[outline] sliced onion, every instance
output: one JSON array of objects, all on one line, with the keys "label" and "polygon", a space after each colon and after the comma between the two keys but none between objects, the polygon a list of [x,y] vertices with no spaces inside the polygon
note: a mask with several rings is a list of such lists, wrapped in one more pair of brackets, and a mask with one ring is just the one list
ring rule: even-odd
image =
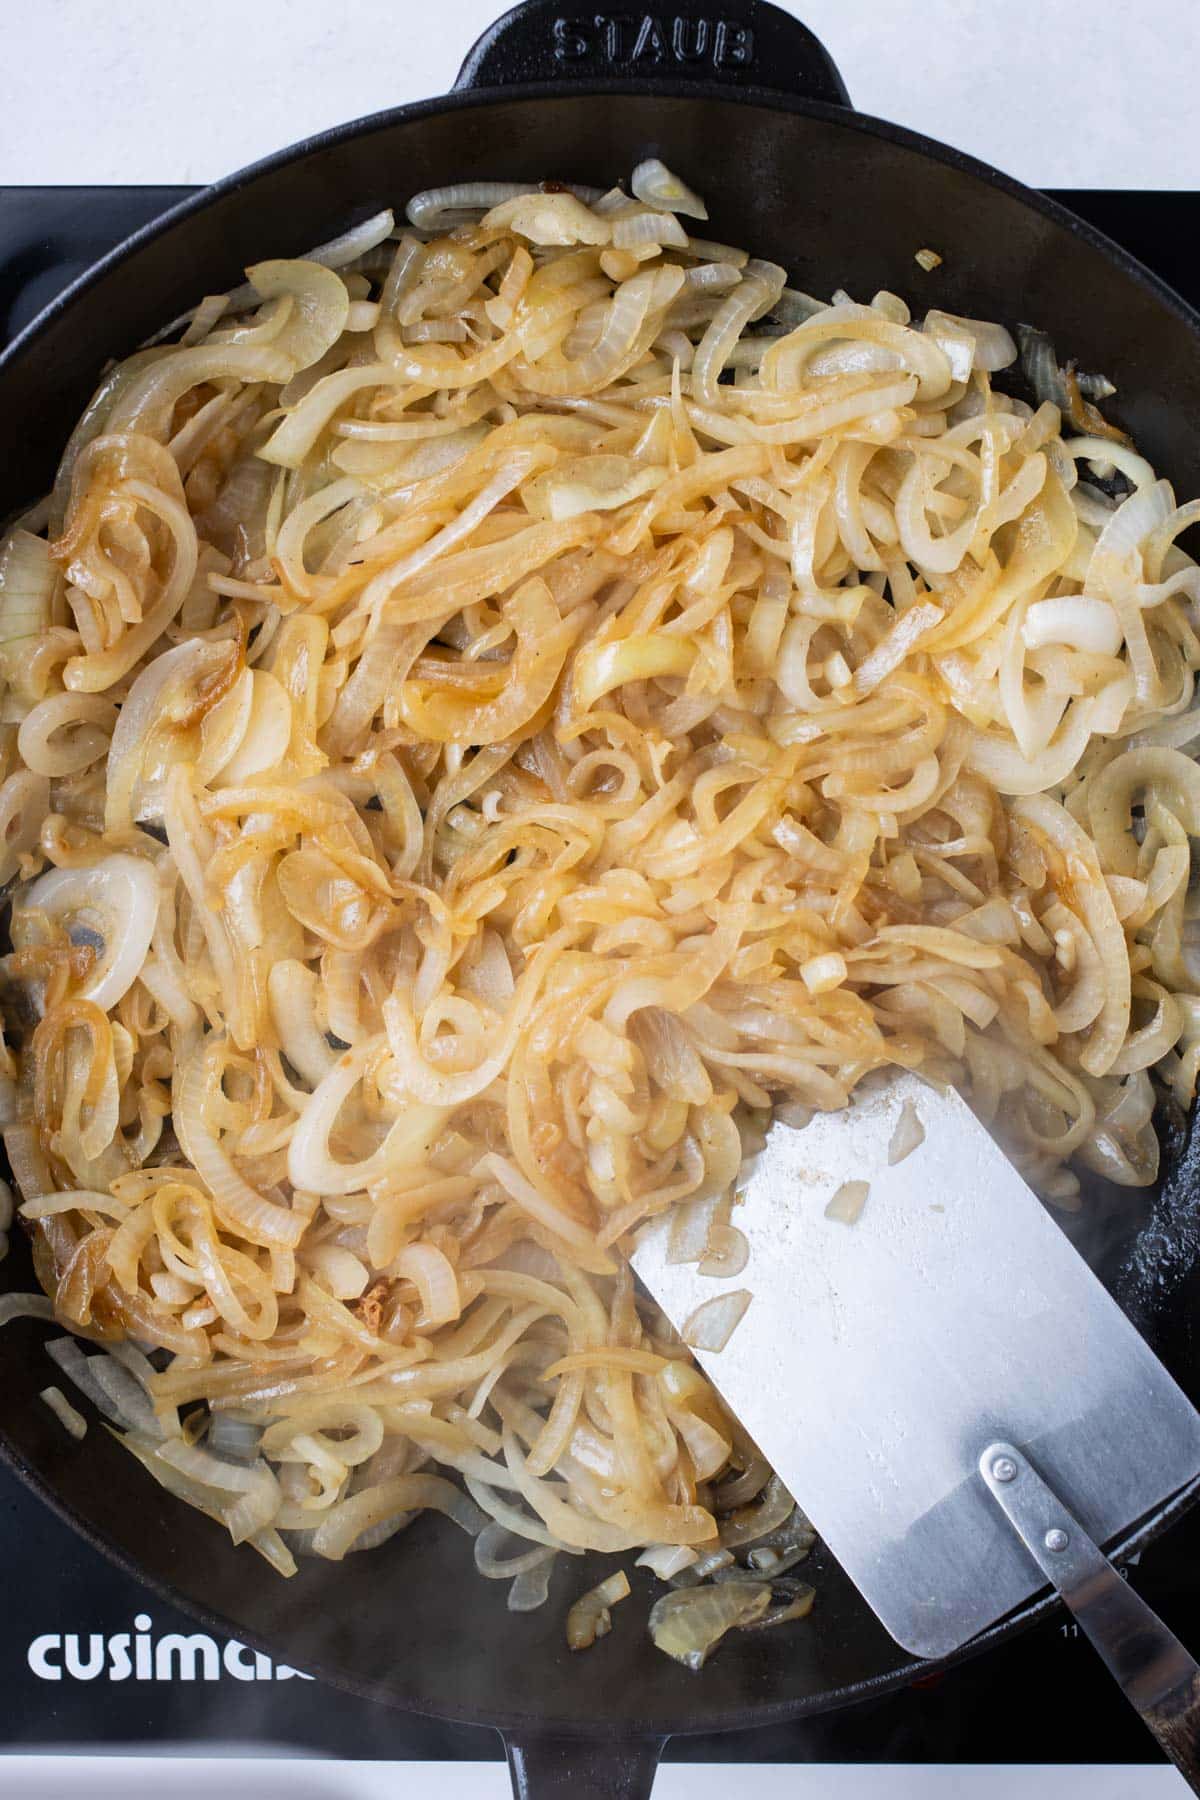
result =
[{"label": "sliced onion", "polygon": [[824,1209],[825,1217],[849,1225],[854,1225],[861,1216],[870,1192],[870,1182],[853,1180],[841,1184]]},{"label": "sliced onion", "polygon": [[516,1613],[532,1612],[544,1605],[548,1597],[550,1580],[557,1553],[549,1551],[543,1553],[539,1561],[532,1566],[524,1569],[514,1577],[507,1598],[507,1610]]},{"label": "sliced onion", "polygon": [[346,327],[350,301],[345,282],[332,270],[312,261],[276,259],[260,263],[246,270],[255,291],[265,301],[287,296],[294,302],[291,313],[275,345],[275,350],[292,358],[293,372],[310,367],[335,343]]},{"label": "sliced onion", "polygon": [[703,1276],[718,1278],[734,1278],[743,1272],[749,1259],[749,1243],[744,1233],[734,1225],[716,1223],[709,1230],[706,1250],[699,1264],[698,1273]]},{"label": "sliced onion", "polygon": [[306,252],[303,260],[318,263],[330,269],[341,268],[365,255],[387,239],[393,232],[395,224],[394,214],[390,208],[372,215],[344,233]]},{"label": "sliced onion", "polygon": [[723,1350],[749,1307],[752,1295],[745,1289],[719,1295],[697,1306],[685,1323],[681,1334],[685,1343],[692,1348],[716,1353]]},{"label": "sliced onion", "polygon": [[686,248],[688,241],[686,233],[672,213],[665,211],[629,212],[613,219],[611,240],[614,248],[622,250],[641,248],[647,246],[669,246],[675,248]]},{"label": "sliced onion", "polygon": [[762,1492],[771,1474],[770,1465],[764,1457],[756,1454],[749,1461],[741,1474],[724,1480],[714,1491],[712,1495],[714,1510],[719,1513],[724,1513],[741,1506],[758,1497]]},{"label": "sliced onion", "polygon": [[32,926],[31,914],[41,913],[68,932],[86,928],[88,941],[102,944],[94,965],[78,990],[81,997],[106,1011],[122,999],[137,978],[148,953],[155,926],[159,900],[159,880],[154,865],[140,857],[118,853],[86,867],[52,869],[25,889],[13,909],[13,941],[29,943]]},{"label": "sliced onion", "polygon": [[18,768],[0,786],[0,883],[7,883],[18,870],[20,857],[36,844],[50,808],[50,784],[48,778]]},{"label": "sliced onion", "polygon": [[[534,183],[474,181],[424,191],[413,196],[407,204],[406,213],[409,222],[419,230],[429,231],[459,222],[460,216],[491,209],[505,202],[539,191]],[[601,198],[601,190],[573,185],[569,190],[589,205]]]},{"label": "sliced onion", "polygon": [[269,1529],[255,1533],[245,1541],[258,1551],[276,1572],[285,1578],[290,1578],[298,1572],[295,1558],[276,1530]]},{"label": "sliced onion", "polygon": [[541,1545],[522,1548],[515,1554],[501,1554],[511,1543],[520,1544],[524,1541],[518,1538],[505,1526],[493,1520],[483,1528],[475,1539],[474,1558],[477,1571],[487,1579],[510,1579],[538,1568],[552,1560],[557,1553],[553,1548]]},{"label": "sliced onion", "polygon": [[7,1293],[0,1296],[0,1327],[20,1318],[29,1318],[45,1322],[54,1322],[56,1318],[53,1302],[43,1294],[27,1293]]},{"label": "sliced onion", "polygon": [[47,541],[17,528],[0,545],[0,650],[7,655],[13,653],[12,647],[39,636],[51,625],[51,608],[57,571]]},{"label": "sliced onion", "polygon": [[433,230],[444,223],[446,214],[486,210],[535,190],[535,183],[476,181],[426,190],[411,197],[406,208],[406,215],[410,223],[419,230]]},{"label": "sliced onion", "polygon": [[179,1476],[221,1496],[219,1514],[236,1544],[247,1541],[268,1527],[280,1511],[282,1496],[278,1481],[267,1463],[261,1459],[250,1467],[223,1460],[201,1446],[189,1444],[182,1437],[170,1439],[155,1450],[155,1459],[161,1468],[172,1470]]},{"label": "sliced onion", "polygon": [[210,339],[207,343],[176,352],[140,368],[116,394],[106,428],[110,432],[140,432],[165,441],[174,408],[182,396],[203,383],[218,380],[285,382],[294,372],[294,360],[275,344],[223,343]]},{"label": "sliced onion", "polygon": [[1120,875],[1133,876],[1137,872],[1139,847],[1132,833],[1131,815],[1134,804],[1144,795],[1151,795],[1170,810],[1191,837],[1200,836],[1200,768],[1193,759],[1174,749],[1146,747],[1119,754],[1087,784],[1088,819],[1102,866]]},{"label": "sliced onion", "polygon": [[102,1354],[88,1358],[73,1338],[65,1337],[47,1342],[46,1351],[63,1372],[107,1419],[124,1429],[134,1431],[150,1439],[162,1438],[162,1428],[146,1394],[137,1381],[110,1358]]},{"label": "sliced onion", "polygon": [[567,1615],[566,1634],[568,1647],[573,1651],[589,1648],[598,1638],[608,1634],[612,1624],[610,1607],[631,1594],[630,1583],[623,1571],[618,1571],[581,1596],[573,1603]]},{"label": "sliced onion", "polygon": [[759,1536],[747,1551],[746,1561],[752,1569],[767,1574],[781,1574],[806,1558],[817,1540],[815,1531],[806,1517],[797,1506],[779,1527]]},{"label": "sliced onion", "polygon": [[339,1300],[357,1299],[364,1293],[370,1281],[370,1272],[362,1260],[343,1247],[335,1245],[322,1245],[305,1251],[303,1260],[313,1275],[317,1277],[332,1295]]},{"label": "sliced onion", "polygon": [[258,454],[265,461],[283,467],[299,467],[336,412],[362,390],[380,386],[393,380],[393,373],[387,365],[372,363],[336,371],[320,378],[285,413],[284,417]]},{"label": "sliced onion", "polygon": [[[203,1110],[206,1083],[205,1048],[200,1049],[179,1076],[173,1118],[180,1144],[212,1196],[215,1211],[223,1224],[255,1244],[269,1248],[294,1249],[304,1234],[309,1215],[297,1207],[285,1207],[260,1195],[238,1172],[232,1160],[206,1122]],[[292,1183],[301,1193],[316,1194],[320,1185],[307,1189]]]},{"label": "sliced onion", "polygon": [[159,1448],[158,1454],[163,1463],[205,1485],[234,1493],[251,1492],[262,1486],[262,1476],[268,1465],[260,1459],[251,1465],[230,1461],[197,1444],[190,1444],[183,1438],[167,1442]]},{"label": "sliced onion", "polygon": [[656,1647],[691,1670],[702,1669],[708,1656],[729,1630],[761,1619],[771,1603],[771,1586],[749,1580],[673,1591],[661,1597],[650,1611],[649,1629]]},{"label": "sliced onion", "polygon": [[255,1466],[259,1459],[263,1428],[261,1422],[229,1408],[213,1412],[207,1436],[208,1447],[217,1458],[249,1467]]},{"label": "sliced onion", "polygon": [[526,192],[492,207],[484,216],[480,226],[484,231],[511,232],[541,246],[568,246],[578,244],[603,245],[610,241],[612,227],[609,222],[598,217],[571,193]]},{"label": "sliced onion", "polygon": [[791,1520],[796,1509],[791,1495],[777,1476],[771,1475],[758,1502],[740,1509],[722,1520],[718,1529],[722,1547],[731,1551],[759,1542]]},{"label": "sliced onion", "polygon": [[732,1447],[730,1437],[717,1430],[705,1419],[685,1406],[670,1408],[668,1415],[687,1451],[697,1481],[708,1481],[727,1464]]},{"label": "sliced onion", "polygon": [[418,1474],[403,1476],[374,1485],[351,1497],[335,1503],[314,1533],[311,1546],[314,1553],[336,1561],[354,1548],[357,1540],[367,1529],[399,1514],[426,1509],[442,1512],[471,1536],[475,1536],[485,1527],[486,1518],[466,1495],[442,1477]]},{"label": "sliced onion", "polygon": [[52,1385],[40,1391],[39,1396],[59,1420],[69,1435],[78,1441],[85,1436],[88,1428],[86,1419],[73,1407],[59,1388]]},{"label": "sliced onion", "polygon": [[702,199],[697,195],[658,158],[643,159],[635,168],[631,178],[631,189],[636,199],[650,206],[667,208],[674,213],[680,213],[703,220],[708,219],[708,211]]},{"label": "sliced onion", "polygon": [[[518,1507],[503,1499],[491,1487],[468,1472],[463,1475],[468,1493],[489,1520],[504,1526],[513,1536],[526,1539],[550,1549],[574,1555],[582,1554],[579,1549],[566,1543],[552,1533],[538,1520],[521,1511]],[[493,1478],[497,1484],[516,1487],[506,1470],[495,1468]]]},{"label": "sliced onion", "polygon": [[18,752],[28,768],[38,775],[55,778],[78,774],[99,760],[107,752],[117,713],[113,703],[100,696],[65,692],[51,695],[36,704],[20,723],[17,744]]},{"label": "sliced onion", "polygon": [[413,1281],[421,1297],[421,1314],[415,1322],[415,1329],[432,1330],[459,1317],[462,1304],[458,1280],[453,1266],[442,1251],[430,1243],[410,1244],[398,1254],[391,1265],[391,1273],[398,1278]]},{"label": "sliced onion", "polygon": [[529,511],[537,517],[564,520],[586,512],[614,510],[654,490],[667,478],[667,468],[637,463],[632,457],[600,454],[566,458],[525,486],[521,494]]},{"label": "sliced onion", "polygon": [[[970,366],[990,372],[1006,368],[1017,360],[1018,348],[1011,335],[1002,325],[932,310],[925,316],[924,329],[946,349],[947,345],[941,334],[951,332],[964,335],[972,342],[973,354]],[[956,379],[966,379],[966,375],[956,374]]]},{"label": "sliced onion", "polygon": [[[166,777],[172,762],[194,758],[191,734],[183,722],[195,711],[200,695],[209,683],[222,680],[231,672],[235,646],[192,639],[153,658],[133,682],[119,714],[108,751],[105,802],[105,830],[113,835],[131,829],[134,819],[161,822]],[[213,711],[220,713],[227,703],[223,700]],[[152,773],[145,765],[153,760]]]},{"label": "sliced onion", "polygon": [[181,346],[187,347],[204,341],[229,307],[230,295],[222,293],[205,296],[195,308],[186,329],[179,340]]},{"label": "sliced onion", "polygon": [[784,289],[787,273],[776,265],[752,259],[745,266],[740,284],[722,302],[707,328],[695,354],[690,377],[692,393],[703,405],[715,407],[719,404],[718,380],[736,342],[747,325],[773,309]]},{"label": "sliced onion", "polygon": [[1122,627],[1116,611],[1109,601],[1080,595],[1036,601],[1027,609],[1022,627],[1023,642],[1031,649],[1050,644],[1062,644],[1076,649],[1114,656],[1119,652],[1123,639]]},{"label": "sliced onion", "polygon": [[446,1109],[414,1102],[403,1106],[380,1147],[373,1154],[354,1163],[342,1163],[335,1159],[328,1143],[343,1105],[361,1078],[366,1065],[378,1056],[379,1040],[372,1040],[342,1054],[319,1084],[299,1120],[288,1148],[288,1175],[295,1190],[336,1196],[365,1188],[427,1149],[446,1116]]},{"label": "sliced onion", "polygon": [[715,1195],[701,1200],[686,1202],[675,1208],[671,1221],[666,1260],[672,1265],[698,1264],[705,1254],[718,1201]]},{"label": "sliced onion", "polygon": [[698,1552],[691,1564],[683,1566],[668,1578],[673,1588],[682,1589],[694,1588],[708,1581],[720,1572],[733,1566],[734,1560],[732,1552],[718,1545],[714,1550]]},{"label": "sliced onion", "polygon": [[691,1546],[662,1544],[650,1546],[636,1558],[636,1567],[649,1567],[660,1580],[666,1581],[679,1574],[697,1561],[697,1551]]},{"label": "sliced onion", "polygon": [[779,1595],[779,1600],[758,1618],[743,1627],[748,1633],[755,1633],[794,1620],[805,1618],[811,1613],[815,1599],[815,1590],[811,1585],[797,1581],[781,1580],[773,1575],[771,1582],[772,1599]]},{"label": "sliced onion", "polygon": [[654,679],[664,676],[683,676],[689,672],[696,657],[695,647],[682,638],[653,634],[633,634],[613,642],[586,644],[576,657],[574,668],[575,693],[580,710],[589,710],[603,695],[629,682]]},{"label": "sliced onion", "polygon": [[293,727],[292,706],[287,694],[275,676],[264,670],[248,671],[252,683],[248,717],[236,748],[214,773],[213,780],[218,786],[241,786],[276,767],[287,754]]},{"label": "sliced onion", "polygon": [[803,980],[810,993],[818,995],[835,990],[846,980],[847,968],[844,956],[837,952],[828,952],[806,960],[801,966],[800,971]]},{"label": "sliced onion", "polygon": [[912,1099],[905,1099],[889,1142],[888,1157],[889,1166],[896,1166],[914,1152],[925,1139],[925,1130]]},{"label": "sliced onion", "polygon": [[261,1463],[256,1470],[258,1478],[256,1484],[240,1494],[224,1511],[223,1520],[235,1545],[251,1540],[270,1528],[280,1511],[282,1496],[277,1478],[266,1463]]}]

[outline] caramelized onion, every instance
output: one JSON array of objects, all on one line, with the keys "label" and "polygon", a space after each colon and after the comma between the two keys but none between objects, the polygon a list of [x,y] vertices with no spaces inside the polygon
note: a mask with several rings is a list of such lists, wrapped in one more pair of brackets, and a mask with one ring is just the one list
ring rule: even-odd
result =
[{"label": "caramelized onion", "polygon": [[[0,1118],[46,1298],[0,1300],[0,1318],[59,1316],[112,1351],[57,1350],[151,1476],[289,1575],[295,1550],[334,1558],[383,1545],[427,1507],[477,1533],[476,1562],[518,1611],[541,1604],[558,1553],[637,1553],[681,1590],[656,1611],[655,1636],[697,1666],[726,1629],[801,1617],[812,1594],[784,1577],[813,1536],[689,1354],[719,1354],[752,1299],[735,1197],[774,1117],[801,1123],[897,1061],[959,1087],[1050,1201],[1078,1205],[1072,1161],[1139,1185],[1156,1169],[1155,1080],[1190,1107],[1200,1066],[1200,966],[1188,890],[1200,800],[1194,763],[1200,571],[1181,545],[1200,503],[1182,505],[1037,333],[1021,332],[1037,410],[990,383],[1015,352],[1002,325],[911,306],[902,294],[815,299],[742,250],[688,234],[704,203],[654,158],[621,191],[473,181],[416,195],[402,236],[384,211],[306,257],[264,262],[107,376],[67,444],[52,496],[0,545],[0,879],[11,900]],[[677,1339],[631,1281],[625,1257],[642,1222],[667,1216],[672,1254],[718,1285]],[[623,1577],[576,1603],[572,1641],[598,1636]],[[866,1181],[843,1183],[828,1212],[852,1224]],[[900,1115],[889,1159],[915,1152],[920,1120]],[[1134,491],[1118,502],[1099,486],[1107,462]]]}]

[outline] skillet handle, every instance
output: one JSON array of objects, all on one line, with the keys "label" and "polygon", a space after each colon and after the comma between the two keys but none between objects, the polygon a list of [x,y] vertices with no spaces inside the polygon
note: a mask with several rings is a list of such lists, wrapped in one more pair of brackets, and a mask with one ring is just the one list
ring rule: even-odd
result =
[{"label": "skillet handle", "polygon": [[980,1471],[987,1486],[1042,1572],[1052,1583],[1127,1698],[1195,1794],[1200,1795],[1200,1667],[1176,1637],[1121,1576],[1020,1452],[1005,1442],[991,1444],[980,1459]]},{"label": "skillet handle", "polygon": [[651,14],[640,7],[601,14],[580,8],[579,0],[523,0],[483,32],[464,60],[454,88],[502,87],[530,83],[595,83],[598,79],[692,81],[772,89],[803,99],[849,106],[849,98],[842,78],[824,46],[806,26],[767,0],[678,0],[667,12]]},{"label": "skillet handle", "polygon": [[505,1733],[504,1738],[515,1800],[649,1800],[658,1764],[666,1739],[661,1737],[597,1738],[561,1734]]}]

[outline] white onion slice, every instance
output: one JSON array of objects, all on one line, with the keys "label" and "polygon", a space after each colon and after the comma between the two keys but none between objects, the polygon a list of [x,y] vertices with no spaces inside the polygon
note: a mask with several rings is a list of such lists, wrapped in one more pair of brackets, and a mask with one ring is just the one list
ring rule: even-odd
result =
[{"label": "white onion slice", "polygon": [[87,1421],[68,1400],[59,1387],[51,1385],[40,1391],[39,1396],[58,1419],[70,1436],[77,1440],[82,1440],[88,1430]]},{"label": "white onion slice", "polygon": [[364,1293],[370,1280],[370,1272],[363,1262],[350,1251],[338,1245],[321,1245],[305,1253],[304,1260],[311,1273],[316,1276],[335,1298],[341,1300],[357,1299]]},{"label": "white onion slice", "polygon": [[1079,650],[1114,656],[1119,652],[1123,639],[1122,627],[1115,609],[1108,600],[1080,595],[1036,601],[1027,608],[1022,627],[1022,638],[1027,648],[1036,648],[1050,644],[1062,644]]},{"label": "white onion slice", "polygon": [[861,1216],[869,1194],[870,1185],[867,1181],[853,1180],[841,1184],[825,1208],[825,1217],[849,1225],[855,1224]]},{"label": "white onion slice", "polygon": [[539,246],[601,245],[609,243],[612,227],[608,221],[599,218],[573,194],[532,192],[515,197],[492,208],[481,221],[481,228],[489,231],[512,232]]},{"label": "white onion slice", "polygon": [[149,861],[120,852],[88,867],[53,869],[33,882],[14,905],[13,940],[29,942],[28,914],[39,911],[69,932],[77,928],[99,937],[103,944],[94,966],[79,990],[80,996],[106,1011],[119,1003],[136,979],[149,951],[157,914],[159,894],[158,872]]},{"label": "white onion slice", "polygon": [[718,1200],[715,1195],[703,1199],[684,1202],[673,1210],[666,1259],[671,1265],[698,1264],[705,1254]]},{"label": "white onion slice", "polygon": [[[954,367],[954,357],[951,352],[950,337],[970,339],[973,352],[971,363],[975,368],[990,372],[1006,368],[1017,360],[1018,349],[1010,333],[997,323],[959,316],[931,309],[924,319],[924,330],[937,340],[950,356]],[[965,375],[960,376],[956,370],[956,379],[966,379]]]},{"label": "white onion slice", "polygon": [[659,1544],[650,1546],[637,1557],[635,1567],[649,1567],[660,1580],[667,1581],[697,1561],[697,1552],[693,1547],[684,1545]]},{"label": "white onion slice", "polygon": [[548,1598],[550,1578],[556,1556],[555,1552],[543,1552],[537,1562],[519,1572],[512,1581],[507,1598],[507,1610],[516,1613],[532,1612],[540,1608]]},{"label": "white onion slice", "polygon": [[430,1243],[409,1245],[401,1251],[391,1266],[391,1271],[399,1278],[412,1281],[420,1293],[422,1312],[415,1324],[419,1330],[432,1330],[459,1317],[462,1306],[461,1295],[455,1270],[444,1253]]},{"label": "white onion slice", "polygon": [[[525,182],[473,181],[424,191],[415,195],[407,202],[406,215],[410,223],[419,230],[428,231],[458,222],[458,215],[487,211],[507,201],[541,192],[536,183]],[[563,184],[579,199],[592,206],[602,198],[601,190],[572,184]]]},{"label": "white onion slice", "polygon": [[47,541],[17,528],[0,545],[0,649],[34,638],[50,626],[52,600],[57,572]]},{"label": "white onion slice", "polygon": [[589,1648],[596,1640],[610,1632],[612,1623],[610,1607],[631,1594],[630,1584],[624,1571],[617,1571],[578,1598],[569,1609],[566,1624],[567,1646],[573,1651]]},{"label": "white onion slice", "polygon": [[389,208],[376,213],[342,234],[306,252],[304,260],[318,263],[330,269],[338,269],[366,254],[388,238],[395,226],[393,211]]},{"label": "white onion slice", "polygon": [[252,679],[249,715],[239,742],[227,761],[216,772],[218,785],[241,785],[279,763],[287,753],[293,728],[292,706],[287,694],[275,676],[266,670],[256,669],[248,672]]},{"label": "white onion slice", "polygon": [[704,220],[709,217],[705,202],[658,158],[647,158],[636,166],[631,176],[631,189],[636,199],[647,205],[666,208],[671,211]]},{"label": "white onion slice", "polygon": [[915,1151],[925,1139],[925,1130],[912,1100],[906,1099],[903,1104],[889,1144],[888,1161],[890,1166],[896,1166]]},{"label": "white onion slice", "polygon": [[717,1353],[723,1350],[749,1307],[752,1296],[748,1290],[742,1289],[719,1295],[695,1308],[685,1323],[682,1332],[683,1341],[691,1348]]},{"label": "white onion slice", "polygon": [[43,1294],[25,1293],[0,1294],[0,1327],[20,1318],[29,1318],[45,1322],[54,1322],[56,1317],[53,1302]]},{"label": "white onion slice", "polygon": [[709,1230],[706,1250],[697,1270],[701,1276],[719,1278],[733,1278],[743,1273],[749,1258],[749,1243],[744,1233],[734,1225],[714,1223]]},{"label": "white onion slice", "polygon": [[687,234],[672,213],[663,211],[635,212],[614,219],[612,227],[612,242],[615,249],[637,249],[649,246],[668,246],[674,248],[687,248]]},{"label": "white onion slice", "polygon": [[294,372],[311,366],[336,342],[346,327],[350,298],[344,281],[333,271],[309,260],[274,259],[259,263],[246,271],[259,298],[270,300],[286,294],[293,300],[292,312],[273,347],[292,357]]},{"label": "white onion slice", "polygon": [[702,1668],[709,1653],[729,1630],[761,1618],[769,1606],[772,1591],[767,1583],[740,1581],[676,1590],[661,1597],[650,1612],[650,1632],[656,1647],[694,1671]]},{"label": "white onion slice", "polygon": [[106,1355],[87,1356],[73,1337],[66,1337],[48,1342],[46,1352],[74,1385],[114,1424],[153,1439],[162,1438],[162,1427],[146,1394],[134,1377]]},{"label": "white onion slice", "polygon": [[652,491],[666,480],[669,471],[664,467],[638,464],[632,457],[602,454],[567,458],[526,485],[522,497],[530,513],[556,521],[565,520],[586,512],[614,510]]},{"label": "white onion slice", "polygon": [[50,809],[50,784],[48,778],[17,768],[0,786],[0,883],[8,882],[18,869],[20,855],[29,850],[37,843],[42,826]]}]

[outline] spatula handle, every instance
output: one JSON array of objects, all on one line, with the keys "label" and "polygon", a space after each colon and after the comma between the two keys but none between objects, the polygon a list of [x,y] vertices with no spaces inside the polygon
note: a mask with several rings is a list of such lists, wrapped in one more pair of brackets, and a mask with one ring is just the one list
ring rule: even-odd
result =
[{"label": "spatula handle", "polygon": [[1025,1455],[1007,1443],[995,1442],[981,1456],[980,1469],[987,1486],[1045,1576],[1051,1582],[1133,1706],[1196,1794],[1200,1794],[1200,1666],[1117,1571],[1034,1469]]}]

